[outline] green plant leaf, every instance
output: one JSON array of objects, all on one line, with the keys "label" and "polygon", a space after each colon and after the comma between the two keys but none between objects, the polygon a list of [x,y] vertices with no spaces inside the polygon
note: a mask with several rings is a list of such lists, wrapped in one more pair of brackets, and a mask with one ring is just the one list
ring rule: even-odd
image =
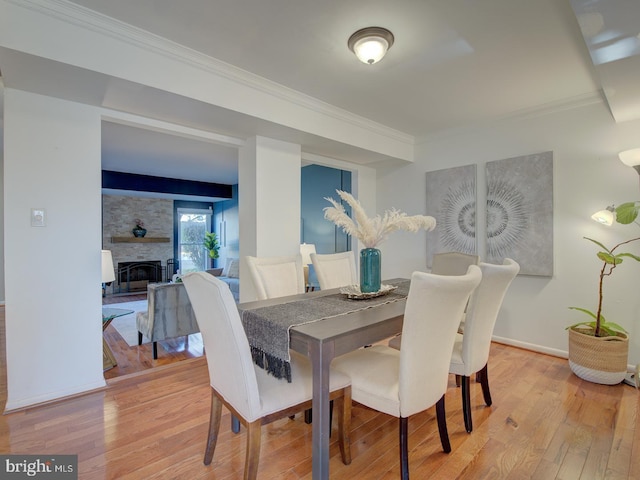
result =
[{"label": "green plant leaf", "polygon": [[586,237],[582,237],[594,243],[600,247],[607,252],[610,253],[610,250],[605,246],[601,243],[593,239]]},{"label": "green plant leaf", "polygon": [[640,262],[640,256],[635,255],[630,253],[620,253],[622,254],[618,254],[617,257],[628,257]]},{"label": "green plant leaf", "polygon": [[[584,308],[578,307],[569,307],[567,308],[579,311],[580,311],[587,314],[596,320],[597,320],[596,314],[589,310]],[[583,323],[585,322],[581,322],[581,324]]]},{"label": "green plant leaf", "polygon": [[618,256],[605,252],[598,252],[597,256],[598,256],[599,259],[608,264],[615,265],[617,265],[623,262],[623,259],[618,258]]},{"label": "green plant leaf", "polygon": [[628,202],[620,205],[615,209],[616,215],[616,222],[623,224],[629,224],[635,221],[638,215],[640,209],[640,205],[636,205],[636,202]]},{"label": "green plant leaf", "polygon": [[614,322],[604,322],[601,324],[601,328],[607,327],[606,328],[608,329],[619,332],[627,333],[627,332],[623,327],[618,324]]},{"label": "green plant leaf", "polygon": [[571,328],[582,326],[586,326],[590,327],[595,330],[596,326],[596,322],[581,322],[574,324],[567,327],[566,326],[565,330],[573,329]]}]

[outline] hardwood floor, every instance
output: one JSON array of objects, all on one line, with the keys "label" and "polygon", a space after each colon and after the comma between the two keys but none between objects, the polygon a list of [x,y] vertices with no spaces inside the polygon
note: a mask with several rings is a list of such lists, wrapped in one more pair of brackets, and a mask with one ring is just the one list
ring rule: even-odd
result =
[{"label": "hardwood floor", "polygon": [[[565,360],[494,343],[491,352],[489,374],[494,404],[489,408],[483,405],[480,386],[472,381],[471,389],[474,430],[470,435],[464,430],[460,394],[452,375],[446,399],[447,420],[452,447],[451,454],[442,453],[433,408],[409,420],[410,471],[413,479],[640,479],[640,404],[638,391],[628,385],[604,386],[581,381],[571,373]],[[245,432],[235,435],[229,429],[230,418],[226,409],[213,463],[208,468],[202,464],[210,403],[206,358],[196,357],[113,380],[107,390],[0,416],[0,453],[45,454],[78,454],[80,480],[108,479],[242,479]],[[331,479],[399,479],[398,431],[397,420],[354,403],[351,440],[353,464],[343,466],[334,434],[331,444]],[[259,479],[311,479],[311,429],[298,414],[294,420],[285,419],[263,427]],[[0,307],[0,401],[6,402],[4,308]]]},{"label": "hardwood floor", "polygon": [[[154,361],[152,353],[152,344],[130,347],[122,338],[115,328],[110,324],[104,332],[104,336],[116,358],[117,366],[104,372],[105,379],[109,380],[131,374],[135,374],[156,367],[170,364],[184,360],[203,356],[204,347],[200,335],[192,335],[170,339],[158,342],[158,358]],[[103,298],[104,305],[147,299],[146,293],[123,296],[108,296]]]}]

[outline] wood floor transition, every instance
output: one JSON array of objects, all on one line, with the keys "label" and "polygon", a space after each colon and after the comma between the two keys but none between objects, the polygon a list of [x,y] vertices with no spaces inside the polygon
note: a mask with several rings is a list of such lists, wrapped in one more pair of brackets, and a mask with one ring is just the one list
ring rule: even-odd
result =
[{"label": "wood floor transition", "polygon": [[[115,378],[138,373],[153,368],[170,364],[184,360],[203,356],[203,344],[199,335],[192,335],[158,342],[158,358],[154,361],[152,353],[152,344],[130,347],[113,326],[109,325],[104,332],[104,337],[112,350],[117,362],[117,366],[104,372],[105,379],[109,380]],[[103,305],[109,305],[147,299],[147,293],[140,294],[109,296],[103,298]]]}]

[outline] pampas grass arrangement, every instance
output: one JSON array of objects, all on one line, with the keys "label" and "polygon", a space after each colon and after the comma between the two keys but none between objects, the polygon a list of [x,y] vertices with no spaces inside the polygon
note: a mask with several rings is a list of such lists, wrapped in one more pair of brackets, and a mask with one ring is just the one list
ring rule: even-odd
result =
[{"label": "pampas grass arrangement", "polygon": [[434,229],[437,221],[431,216],[418,215],[410,216],[394,208],[385,212],[383,216],[377,215],[370,219],[358,201],[351,194],[337,189],[337,193],[352,209],[354,220],[347,215],[342,204],[331,198],[324,198],[334,206],[324,208],[324,215],[326,219],[331,221],[343,230],[346,234],[357,237],[366,248],[374,248],[384,240],[392,231],[401,230],[412,232],[416,232],[422,229],[429,231]]}]

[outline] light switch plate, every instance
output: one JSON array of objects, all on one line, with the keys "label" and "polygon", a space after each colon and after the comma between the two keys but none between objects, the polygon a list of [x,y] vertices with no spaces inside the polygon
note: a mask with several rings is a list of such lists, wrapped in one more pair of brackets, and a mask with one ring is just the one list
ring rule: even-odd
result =
[{"label": "light switch plate", "polygon": [[45,227],[45,208],[31,208],[31,227]]}]

